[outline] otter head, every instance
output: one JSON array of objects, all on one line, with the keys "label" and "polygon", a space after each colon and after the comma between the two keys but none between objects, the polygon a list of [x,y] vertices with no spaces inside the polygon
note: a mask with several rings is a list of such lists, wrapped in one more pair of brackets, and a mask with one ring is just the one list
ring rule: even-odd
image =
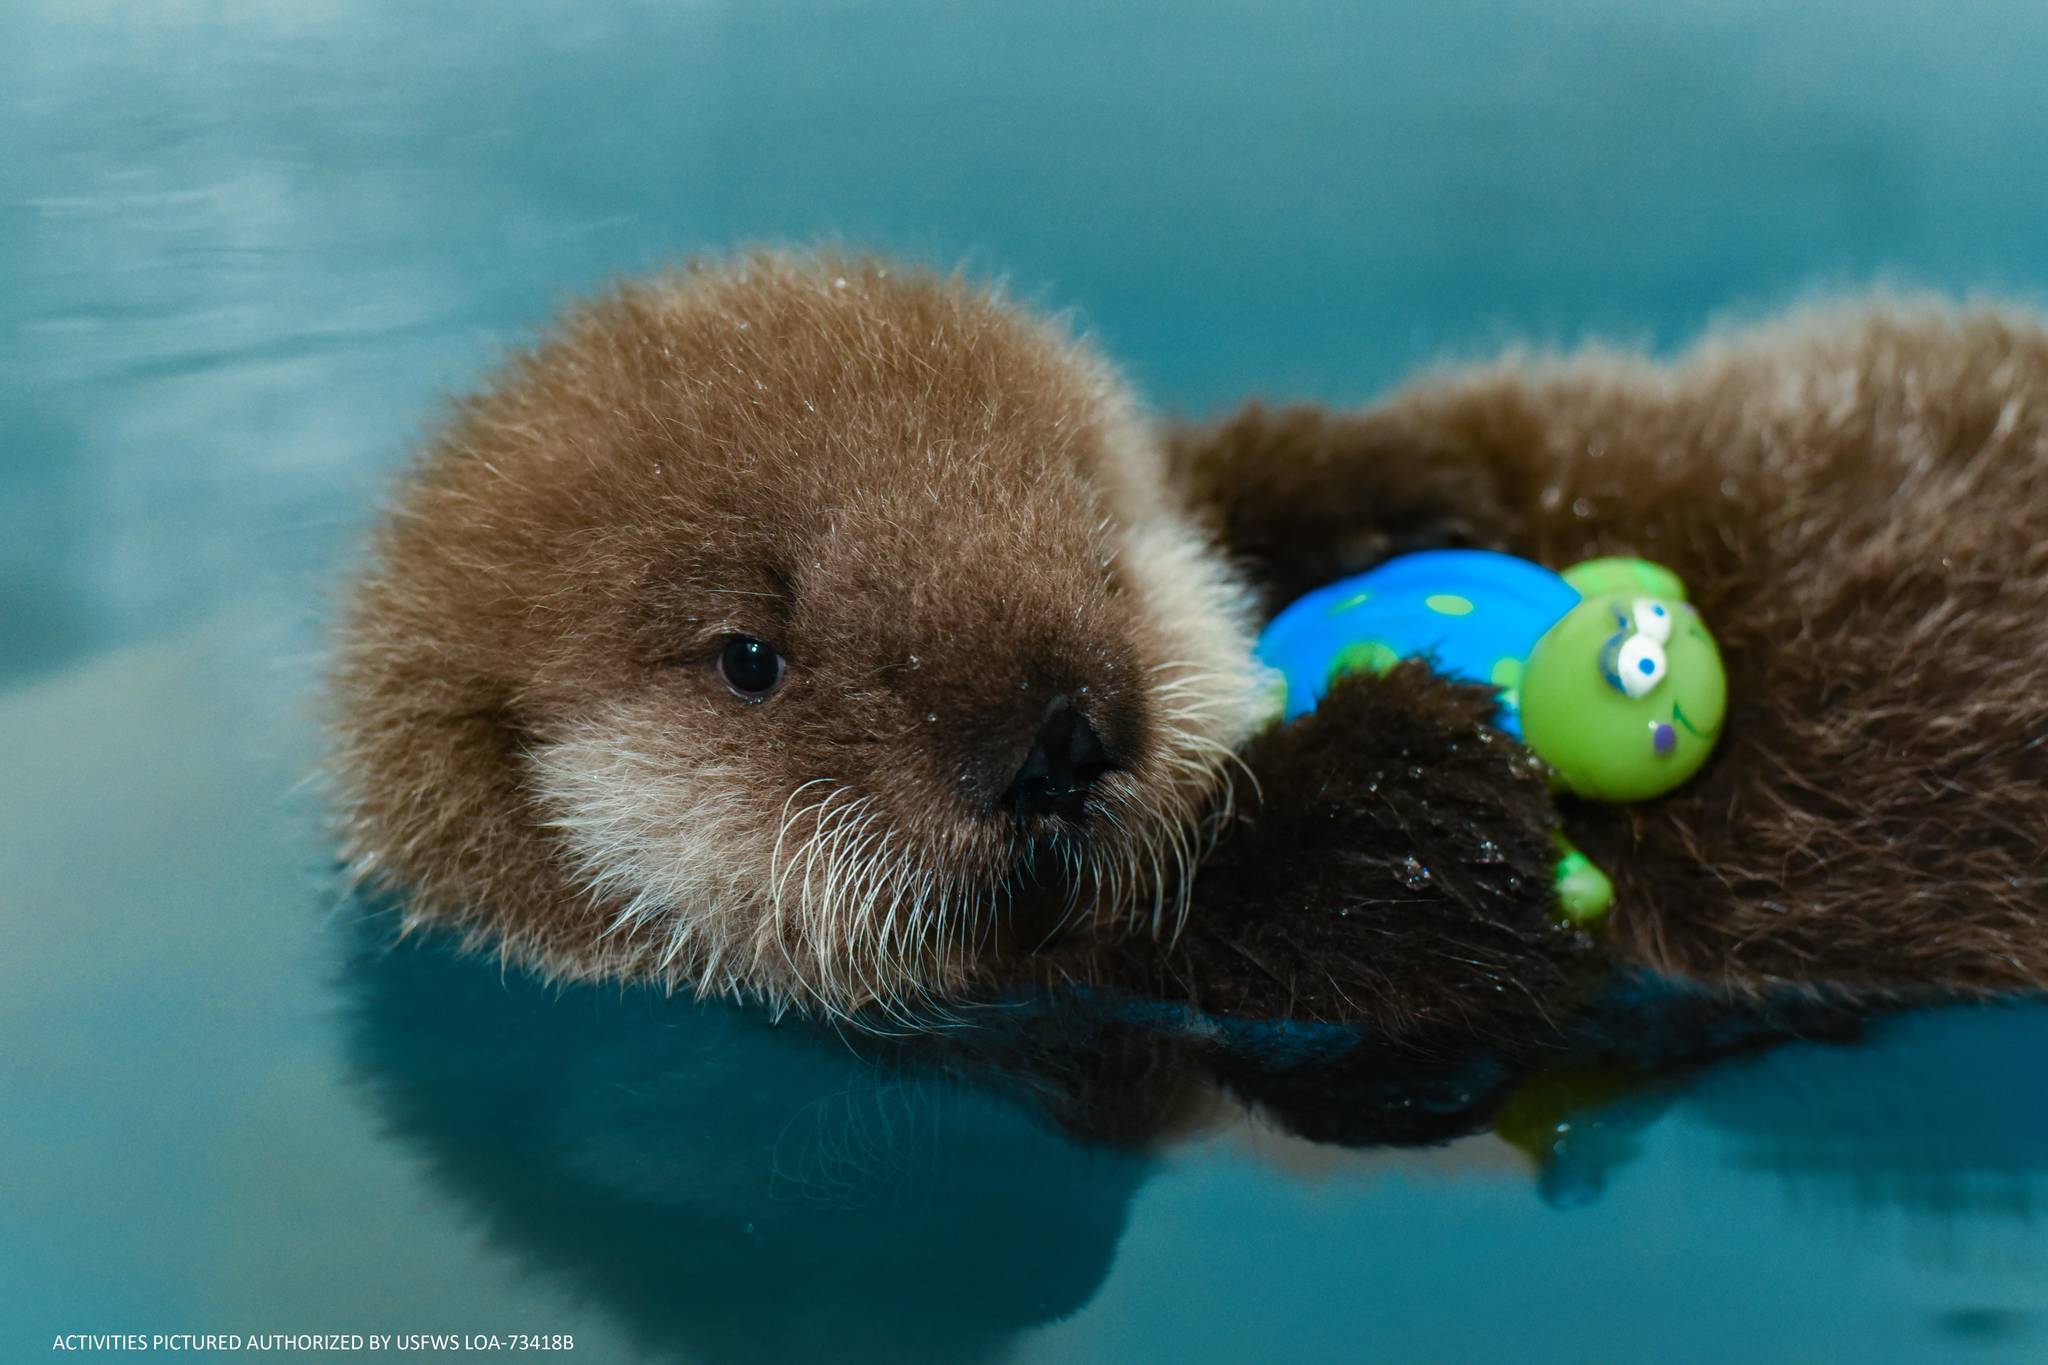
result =
[{"label": "otter head", "polygon": [[413,917],[450,919],[555,973],[647,976],[842,1012],[941,1001],[1004,943],[1026,947],[1072,913],[1158,930],[1178,915],[1203,823],[1227,798],[1226,764],[1254,719],[1248,595],[1168,498],[1158,444],[1107,367],[1067,336],[956,280],[855,261],[761,256],[625,288],[581,310],[457,412],[403,488],[344,623],[336,681],[340,779],[351,859],[362,873],[409,889]]}]

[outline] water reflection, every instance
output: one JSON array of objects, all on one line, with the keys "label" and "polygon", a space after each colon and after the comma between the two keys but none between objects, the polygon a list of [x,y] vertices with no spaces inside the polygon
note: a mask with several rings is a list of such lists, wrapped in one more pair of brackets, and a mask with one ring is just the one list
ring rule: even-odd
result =
[{"label": "water reflection", "polygon": [[2043,1179],[2048,1176],[2048,1002],[2010,1002],[1914,1011],[1839,1032],[1836,1042],[1861,1032],[1853,1048],[1808,1037],[1710,1067],[1681,1063],[1668,1070],[1562,1065],[1523,1082],[1496,1119],[1501,1132],[1532,1155],[1544,1198],[1560,1207],[1594,1202],[1642,1155],[1649,1131],[1668,1115],[1705,1137],[1713,1160],[1741,1174],[1765,1178],[1797,1213],[1895,1216],[1920,1245],[1935,1245],[1957,1227],[1989,1218],[2031,1222],[2043,1209]]},{"label": "water reflection", "polygon": [[1801,1049],[1768,1055],[1706,1077],[1684,1097],[1687,1109],[1719,1135],[1725,1159],[1743,1169],[1772,1173],[1797,1203],[1862,1213],[1895,1212],[1929,1228],[1987,1216],[2031,1221],[2042,1212],[2043,1177],[2048,1175],[2048,1002],[1934,1011],[1904,1016],[1878,1025],[1868,1046],[1850,1049]]},{"label": "water reflection", "polygon": [[[982,1026],[929,1039],[843,1037],[806,1025],[773,1026],[751,1010],[613,988],[550,988],[433,940],[389,947],[386,921],[363,914],[344,976],[353,1067],[395,1135],[427,1156],[438,1184],[477,1214],[496,1245],[601,1307],[653,1353],[724,1359],[959,1359],[998,1356],[1018,1335],[1087,1306],[1110,1272],[1134,1197],[1172,1144],[1257,1118],[1266,1127],[1369,1163],[1378,1150],[1434,1146],[1490,1129],[1525,1152],[1536,1187],[1553,1206],[1592,1204],[1626,1191],[1653,1129],[1675,1115],[1733,1151],[1735,1165],[1796,1185],[1946,1216],[1960,1209],[1921,1196],[1949,1178],[2002,1190],[2008,1211],[2030,1214],[2048,1151],[2048,1125],[2027,1041],[2048,1025],[2048,1012],[1960,1012],[1896,1020],[1863,1046],[1839,1047],[1854,1021],[1818,1008],[1734,1018],[1700,998],[1628,987],[1553,1054],[1514,1057],[1493,1049],[1396,1055],[1330,1033],[1238,1025],[1080,999],[995,1013]],[[1711,1068],[1706,1062],[1796,1032],[1814,1039]]]},{"label": "water reflection", "polygon": [[364,913],[341,984],[350,1007],[350,1060],[395,1136],[426,1153],[438,1183],[479,1214],[498,1246],[598,1302],[652,1351],[721,1359],[960,1359],[993,1355],[1018,1333],[1081,1309],[1108,1275],[1132,1200],[1166,1144],[1239,1121],[1254,1106],[1274,1125],[1318,1142],[1373,1148],[1435,1144],[1483,1127],[1517,1073],[1499,1056],[1385,1057],[1331,1032],[1265,1027],[1230,1030],[1168,1011],[1082,1000],[988,1013],[979,1026],[922,1039],[841,1035],[803,1024],[772,1026],[756,1012],[638,990],[546,986],[434,939],[391,946],[385,917]]},{"label": "water reflection", "polygon": [[831,1036],[803,1027],[775,1027],[740,1009],[635,991],[548,988],[432,943],[385,951],[380,927],[368,921],[344,984],[353,1004],[352,1059],[394,1131],[430,1155],[439,1182],[478,1212],[496,1243],[603,1305],[649,1350],[722,1360],[977,1358],[992,1354],[1014,1333],[1079,1309],[1105,1275],[1147,1160],[1132,1150],[1067,1141],[1027,1103],[903,1056],[862,1056]]}]

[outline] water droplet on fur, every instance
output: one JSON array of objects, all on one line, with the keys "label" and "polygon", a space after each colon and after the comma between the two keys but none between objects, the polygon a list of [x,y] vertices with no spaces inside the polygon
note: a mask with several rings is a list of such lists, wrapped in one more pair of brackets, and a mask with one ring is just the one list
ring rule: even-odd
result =
[{"label": "water droplet on fur", "polygon": [[937,723],[940,718],[937,712],[927,712],[925,717],[926,723]]},{"label": "water droplet on fur", "polygon": [[1733,499],[1738,495],[1739,486],[1734,478],[1725,478],[1720,482],[1719,490],[1723,497]]},{"label": "water droplet on fur", "polygon": [[1420,889],[1431,882],[1431,871],[1413,855],[1408,855],[1399,867],[1399,877],[1403,885],[1411,889]]},{"label": "water droplet on fur", "polygon": [[835,277],[833,281],[833,285],[835,289],[843,290],[848,287],[848,282],[846,278],[842,277]]},{"label": "water droplet on fur", "polygon": [[1544,488],[1540,496],[1540,504],[1546,511],[1554,511],[1563,504],[1564,492],[1561,486],[1555,485],[1549,485]]},{"label": "water droplet on fur", "polygon": [[1580,519],[1588,519],[1593,516],[1594,510],[1592,503],[1584,497],[1573,500],[1572,509],[1574,516]]},{"label": "water droplet on fur", "polygon": [[1479,843],[1475,859],[1482,864],[1496,864],[1504,861],[1504,855],[1498,844],[1490,838],[1484,838]]},{"label": "water droplet on fur", "polygon": [[921,664],[921,660],[919,656],[913,654],[907,657],[905,663],[905,667],[913,670],[919,668]]}]

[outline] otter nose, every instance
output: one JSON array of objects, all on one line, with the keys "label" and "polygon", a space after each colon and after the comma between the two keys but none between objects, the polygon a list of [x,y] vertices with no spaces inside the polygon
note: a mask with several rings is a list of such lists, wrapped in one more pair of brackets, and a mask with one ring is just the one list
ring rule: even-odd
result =
[{"label": "otter nose", "polygon": [[1044,713],[1032,748],[1005,796],[1019,821],[1040,815],[1056,815],[1071,819],[1080,817],[1093,782],[1116,765],[1094,727],[1064,693],[1055,696]]}]

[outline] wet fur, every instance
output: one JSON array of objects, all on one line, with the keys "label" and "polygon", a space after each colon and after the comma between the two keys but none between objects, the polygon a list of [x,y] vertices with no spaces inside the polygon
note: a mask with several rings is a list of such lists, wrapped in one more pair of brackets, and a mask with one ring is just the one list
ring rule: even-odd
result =
[{"label": "wet fur", "polygon": [[[581,310],[457,411],[401,489],[343,624],[335,690],[339,798],[355,870],[411,892],[411,911],[564,976],[642,976],[832,1011],[913,1012],[1023,982],[1078,979],[1225,1012],[1360,1021],[1390,1039],[1453,1032],[1524,1038],[1564,1019],[1612,967],[1643,968],[1750,995],[1785,988],[1904,996],[2027,989],[2048,980],[2040,858],[2048,591],[2048,338],[2027,320],[1920,305],[1828,314],[1707,343],[1671,366],[1613,354],[1507,361],[1422,382],[1363,412],[1251,407],[1222,424],[1161,432],[1143,422],[1113,373],[1067,335],[958,280],[830,259],[761,256],[627,288]],[[1525,753],[1484,729],[1485,698],[1410,669],[1339,686],[1315,718],[1254,739],[1242,756],[1262,791],[1192,879],[1185,874],[1224,814],[1227,749],[1249,736],[1242,664],[1256,610],[1408,547],[1492,544],[1559,565],[1600,553],[1645,553],[1679,570],[1721,639],[1733,694],[1726,739],[1703,776],[1667,800],[1621,811],[1555,806]],[[1133,766],[1110,786],[1094,841],[1010,832],[991,816],[992,788],[1049,688],[1084,682]],[[1549,837],[1560,822],[1617,879],[1621,905],[1599,938],[1557,928],[1548,914]],[[792,688],[760,708],[737,707],[709,670],[713,642],[732,631],[792,640]]]},{"label": "wet fur", "polygon": [[2027,315],[1918,301],[1830,309],[1707,340],[1670,365],[1620,353],[1513,359],[1420,382],[1363,413],[1250,407],[1222,426],[1179,433],[1179,474],[1227,543],[1260,569],[1271,602],[1371,561],[1423,528],[1561,565],[1603,553],[1641,553],[1676,568],[1717,633],[1728,667],[1731,701],[1724,741],[1704,774],[1666,800],[1621,809],[1574,805],[1564,813],[1571,836],[1615,876],[1620,898],[1603,946],[1611,960],[1744,993],[1823,986],[1892,997],[2025,991],[2047,983],[2048,816],[2048,334]]},{"label": "wet fur", "polygon": [[[555,975],[638,976],[840,1013],[923,1014],[969,988],[991,958],[1042,938],[1064,918],[1164,930],[1179,922],[1194,857],[1251,721],[1249,592],[1168,498],[1162,447],[1108,367],[1053,326],[958,280],[864,261],[760,255],[629,285],[580,309],[457,410],[401,486],[344,618],[334,685],[338,784],[350,864],[367,880],[409,889],[415,918],[451,923]],[[1019,828],[999,805],[1051,696],[1071,691],[1122,762],[1099,786],[1086,837],[1047,821]],[[773,641],[791,660],[786,686],[763,704],[745,705],[716,676],[719,647],[735,634]]]},{"label": "wet fur", "polygon": [[1265,791],[1202,865],[1185,931],[1168,947],[1132,940],[1071,940],[1040,951],[1041,969],[1221,1016],[1321,1021],[1362,1027],[1377,1042],[1428,1042],[1449,1038],[1515,1045],[1539,1038],[1547,1044],[1605,974],[1605,961],[1592,937],[1560,925],[1549,909],[1556,809],[1537,763],[1486,723],[1495,705],[1483,688],[1448,686],[1417,664],[1381,676],[1346,680],[1310,716],[1256,736],[1243,755]]}]

